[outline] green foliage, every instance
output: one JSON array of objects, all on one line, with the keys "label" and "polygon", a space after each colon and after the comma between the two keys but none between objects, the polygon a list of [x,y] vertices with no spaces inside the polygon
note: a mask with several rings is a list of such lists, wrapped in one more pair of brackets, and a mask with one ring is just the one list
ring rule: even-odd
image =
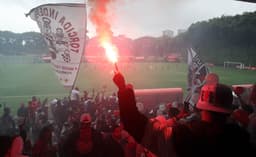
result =
[{"label": "green foliage", "polygon": [[8,31],[0,31],[0,55],[25,55],[29,54],[38,55],[47,53],[48,52],[47,48],[48,49],[46,44],[40,33],[32,32],[20,33],[22,34],[17,33],[13,33]]},{"label": "green foliage", "polygon": [[186,45],[181,46],[185,47],[189,45],[195,48],[199,53],[205,61],[210,62],[217,64],[223,64],[224,61],[238,61],[246,63],[244,64],[256,65],[256,44],[256,12],[252,13],[244,13],[243,15],[229,16],[223,16],[219,18],[216,18],[205,21],[195,23],[190,26],[187,32],[180,37],[185,41]]},{"label": "green foliage", "polygon": [[[124,36],[114,37],[114,42],[118,48],[121,56],[149,56],[164,57],[169,55],[172,53],[180,53],[184,60],[186,59],[186,50],[191,47],[196,50],[204,61],[216,64],[223,64],[224,61],[236,61],[245,63],[247,65],[256,65],[256,12],[247,12],[241,15],[229,16],[222,16],[218,18],[214,18],[207,21],[202,21],[192,24],[185,33],[180,34],[174,38],[166,36],[156,37],[145,36],[134,40]],[[40,33],[30,32],[19,34],[6,31],[0,31],[0,55],[21,55],[32,54],[37,55],[46,54],[48,51],[47,46]],[[104,54],[103,49],[98,44],[96,37],[88,40],[87,43],[86,53],[90,55],[100,55]]]}]

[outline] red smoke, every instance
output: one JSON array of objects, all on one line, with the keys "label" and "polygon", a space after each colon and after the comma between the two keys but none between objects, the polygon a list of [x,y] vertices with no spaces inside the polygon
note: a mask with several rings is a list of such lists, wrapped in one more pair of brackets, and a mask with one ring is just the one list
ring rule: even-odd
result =
[{"label": "red smoke", "polygon": [[117,62],[118,55],[118,51],[115,45],[113,45],[112,40],[112,36],[113,34],[111,30],[111,26],[108,20],[109,20],[107,14],[108,14],[108,10],[107,8],[110,3],[114,1],[115,0],[88,0],[89,4],[91,7],[89,14],[89,17],[91,21],[95,26],[96,28],[96,32],[99,39],[100,44],[105,50],[106,55],[110,62],[115,63]]},{"label": "red smoke", "polygon": [[108,15],[108,10],[107,8],[110,3],[116,1],[114,0],[88,0],[89,4],[91,8],[89,13],[89,17],[91,21],[95,26],[96,28],[96,32],[99,37],[101,40],[106,38],[110,38],[106,40],[111,40],[113,34],[111,30],[111,26],[108,20],[107,13]]}]

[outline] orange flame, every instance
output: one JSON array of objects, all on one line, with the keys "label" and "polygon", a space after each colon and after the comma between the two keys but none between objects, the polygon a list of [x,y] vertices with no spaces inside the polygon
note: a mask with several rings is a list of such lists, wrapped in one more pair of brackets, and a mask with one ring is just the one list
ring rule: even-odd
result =
[{"label": "orange flame", "polygon": [[110,3],[116,1],[114,0],[88,0],[89,4],[91,7],[89,15],[89,17],[91,21],[96,27],[96,31],[99,38],[101,47],[102,47],[105,49],[105,53],[108,59],[109,60],[113,63],[116,63],[118,59],[118,52],[117,48],[112,42],[112,36],[113,34],[111,30],[111,26],[109,20],[110,20],[108,16],[108,7],[107,7]]},{"label": "orange flame", "polygon": [[101,46],[105,49],[105,53],[109,61],[111,61],[113,63],[117,63],[118,59],[117,47],[110,42],[104,41],[101,43]]}]

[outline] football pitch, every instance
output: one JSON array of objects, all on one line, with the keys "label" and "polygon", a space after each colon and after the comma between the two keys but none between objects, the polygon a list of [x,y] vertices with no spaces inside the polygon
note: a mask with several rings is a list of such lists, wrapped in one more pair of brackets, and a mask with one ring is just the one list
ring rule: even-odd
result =
[{"label": "football pitch", "polygon": [[[70,89],[66,89],[59,83],[55,74],[50,64],[45,63],[39,64],[4,64],[0,63],[0,104],[12,107],[12,114],[16,114],[17,108],[21,102],[27,104],[33,95],[43,100],[45,98],[62,98],[69,95]],[[118,66],[119,70],[123,73],[128,83],[132,83],[136,89],[164,88],[181,87],[186,95],[187,81],[187,65],[184,63],[166,63],[119,63]],[[117,90],[112,81],[114,66],[108,63],[85,63],[81,64],[76,84],[80,91],[87,90],[91,95],[93,90],[96,92],[105,91],[107,95],[108,95]],[[230,85],[239,84],[251,84],[256,82],[256,71],[241,70],[235,69],[225,69],[221,67],[213,67],[209,70],[220,75],[220,82]],[[2,108],[0,108],[0,113],[2,112]]]}]

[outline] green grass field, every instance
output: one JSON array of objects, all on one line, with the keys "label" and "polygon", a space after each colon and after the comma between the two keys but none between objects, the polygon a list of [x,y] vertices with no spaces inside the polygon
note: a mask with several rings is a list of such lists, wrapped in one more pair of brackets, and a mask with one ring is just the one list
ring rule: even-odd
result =
[{"label": "green grass field", "polygon": [[[69,89],[65,89],[58,81],[52,69],[50,64],[4,64],[0,63],[0,104],[6,103],[8,106],[12,106],[14,114],[21,101],[22,102],[27,103],[31,98],[34,95],[38,97],[42,100],[47,97],[50,99],[56,97],[61,98],[69,94]],[[124,75],[127,81],[128,82],[133,84],[135,88],[139,89],[146,88],[162,88],[181,87],[185,91],[187,84],[187,65],[180,63],[124,63],[118,65],[120,70]],[[80,89],[80,91],[85,90],[91,92],[92,90],[99,91],[105,87],[107,94],[117,90],[112,81],[113,74],[112,70],[114,69],[113,65],[106,63],[99,64],[85,63],[81,65],[81,66],[76,84]],[[219,74],[221,82],[229,85],[236,84],[241,84],[256,83],[256,71],[241,70],[233,69],[224,69],[220,67],[216,67],[209,69],[213,72]],[[2,109],[0,109],[1,114]]]}]

